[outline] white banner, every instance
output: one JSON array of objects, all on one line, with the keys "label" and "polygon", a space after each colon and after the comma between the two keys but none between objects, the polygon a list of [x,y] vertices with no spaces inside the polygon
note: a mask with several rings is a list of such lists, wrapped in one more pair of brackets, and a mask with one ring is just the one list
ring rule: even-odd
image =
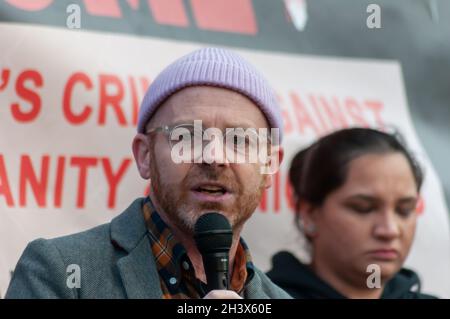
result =
[{"label": "white banner", "polygon": [[[130,204],[132,200],[145,194],[147,183],[139,177],[132,158],[131,142],[134,135],[139,104],[151,80],[166,66],[179,57],[203,45],[121,35],[73,31],[24,25],[0,24],[0,295],[4,295],[10,279],[10,274],[27,243],[39,237],[50,238],[80,231],[109,221]],[[286,175],[290,160],[296,151],[320,136],[333,130],[350,126],[368,126],[384,128],[394,125],[405,135],[409,145],[426,169],[423,197],[415,242],[406,264],[418,272],[422,279],[424,290],[442,297],[450,297],[450,249],[449,218],[438,178],[414,130],[406,101],[400,65],[394,61],[324,58],[244,50],[235,50],[256,66],[271,81],[279,96],[285,118],[285,160],[271,188],[245,229],[244,236],[249,245],[256,264],[264,270],[270,269],[270,258],[278,249],[290,250],[300,257],[305,258],[294,224]]]}]

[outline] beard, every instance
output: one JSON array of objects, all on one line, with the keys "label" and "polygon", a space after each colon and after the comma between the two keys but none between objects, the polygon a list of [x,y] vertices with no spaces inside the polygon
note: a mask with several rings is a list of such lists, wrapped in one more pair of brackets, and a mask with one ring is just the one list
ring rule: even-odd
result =
[{"label": "beard", "polygon": [[[244,223],[249,219],[259,204],[260,200],[265,188],[263,178],[258,182],[257,187],[249,186],[245,189],[232,174],[232,171],[219,165],[193,164],[182,181],[178,184],[166,183],[158,167],[157,161],[152,160],[150,164],[151,189],[160,207],[173,225],[185,233],[193,235],[196,221],[202,215],[209,212],[219,212],[225,216],[229,221],[234,233],[243,227]],[[217,182],[222,184],[232,191],[234,199],[231,205],[227,205],[217,202],[199,202],[193,203],[190,199],[190,193],[193,186],[200,181]],[[151,158],[155,159],[154,147],[151,147]]]}]

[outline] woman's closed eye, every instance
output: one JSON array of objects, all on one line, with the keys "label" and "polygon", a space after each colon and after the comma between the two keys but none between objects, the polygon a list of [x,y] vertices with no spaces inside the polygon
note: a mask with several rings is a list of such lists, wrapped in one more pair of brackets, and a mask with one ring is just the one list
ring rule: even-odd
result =
[{"label": "woman's closed eye", "polygon": [[404,217],[408,217],[414,213],[416,212],[416,205],[415,203],[413,204],[403,205],[399,206],[396,208],[396,212],[401,216]]},{"label": "woman's closed eye", "polygon": [[352,210],[358,213],[363,214],[367,214],[372,212],[376,210],[376,206],[371,204],[348,204],[348,207]]}]

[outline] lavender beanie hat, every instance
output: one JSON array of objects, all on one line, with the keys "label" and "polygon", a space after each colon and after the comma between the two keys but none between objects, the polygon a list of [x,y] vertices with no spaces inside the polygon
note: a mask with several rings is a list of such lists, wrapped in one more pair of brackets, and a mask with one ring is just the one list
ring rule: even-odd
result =
[{"label": "lavender beanie hat", "polygon": [[240,93],[248,97],[258,106],[265,116],[271,128],[279,128],[279,137],[281,143],[282,133],[282,121],[281,110],[278,104],[275,93],[266,80],[256,69],[236,53],[220,48],[202,48],[180,58],[164,69],[154,80],[147,91],[140,108],[137,129],[139,133],[143,133],[146,125],[155,112],[158,106],[166,100],[169,96],[186,87],[200,85],[212,86],[226,88]]}]

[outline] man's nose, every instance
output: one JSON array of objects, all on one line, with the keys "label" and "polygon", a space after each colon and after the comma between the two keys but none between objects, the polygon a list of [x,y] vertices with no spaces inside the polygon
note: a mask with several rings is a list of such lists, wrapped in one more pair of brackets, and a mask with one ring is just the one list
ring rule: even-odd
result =
[{"label": "man's nose", "polygon": [[213,165],[225,166],[229,166],[230,163],[227,156],[223,141],[219,139],[215,139],[207,143],[209,144],[204,145],[202,152],[202,164]]},{"label": "man's nose", "polygon": [[220,150],[213,150],[215,151],[207,152],[209,151],[203,152],[203,155],[202,164],[211,165],[225,166],[229,166],[230,164],[228,160],[224,151]]}]

